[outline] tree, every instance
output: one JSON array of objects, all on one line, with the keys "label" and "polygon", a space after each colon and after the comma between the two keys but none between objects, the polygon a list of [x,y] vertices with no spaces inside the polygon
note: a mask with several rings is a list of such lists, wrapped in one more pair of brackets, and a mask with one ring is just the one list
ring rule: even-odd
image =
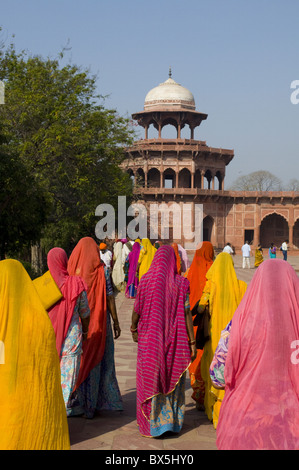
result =
[{"label": "tree", "polygon": [[25,166],[20,159],[16,156],[9,154],[7,144],[0,135],[0,185],[1,189],[0,194],[0,259],[4,259],[7,254],[11,253],[21,252],[25,248],[29,248],[31,244],[39,239],[46,221],[46,216],[48,203],[45,195],[41,188],[37,185]]},{"label": "tree", "polygon": [[299,191],[299,180],[298,180],[294,178],[295,179],[291,179],[288,184],[286,188],[286,191]]},{"label": "tree", "polygon": [[274,175],[267,171],[260,170],[260,171],[253,172],[247,175],[241,176],[235,180],[230,189],[238,191],[278,191],[282,189],[282,183],[280,179]]},{"label": "tree", "polygon": [[75,65],[61,66],[59,59],[45,59],[41,57],[28,55],[24,52],[17,53],[13,44],[6,49],[0,50],[0,77],[5,83],[5,105],[0,107],[0,118],[11,137],[9,147],[11,154],[18,155],[20,164],[24,165],[28,174],[34,180],[34,184],[45,193],[50,204],[47,207],[47,220],[42,233],[41,241],[46,250],[57,244],[69,251],[81,236],[94,236],[94,229],[97,221],[94,214],[97,206],[104,201],[117,207],[117,195],[132,196],[132,183],[128,175],[120,170],[119,165],[125,155],[123,149],[132,143],[132,133],[129,129],[129,121],[119,116],[115,110],[108,110],[102,105],[104,98],[96,94],[96,78],[88,72]]}]

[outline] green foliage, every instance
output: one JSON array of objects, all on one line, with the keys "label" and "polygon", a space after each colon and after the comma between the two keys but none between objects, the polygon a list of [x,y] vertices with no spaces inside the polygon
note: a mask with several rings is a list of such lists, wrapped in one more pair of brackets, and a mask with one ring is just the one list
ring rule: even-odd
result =
[{"label": "green foliage", "polygon": [[[128,175],[120,170],[119,165],[124,157],[124,148],[132,143],[132,135],[129,129],[129,121],[119,116],[115,110],[108,110],[101,104],[103,97],[96,95],[96,78],[76,65],[61,66],[59,60],[44,59],[37,56],[28,56],[25,52],[17,53],[13,44],[6,49],[0,50],[0,79],[5,82],[5,105],[0,106],[0,118],[5,130],[10,158],[13,154],[15,164],[23,169],[28,179],[27,190],[43,194],[38,208],[33,206],[27,209],[37,215],[46,209],[47,218],[43,228],[41,241],[46,251],[53,246],[63,246],[68,252],[80,237],[94,234],[94,229],[97,221],[94,215],[96,207],[102,203],[110,203],[116,207],[118,195],[132,197],[132,184]],[[36,239],[37,232],[30,238]],[[35,222],[40,226],[42,220]],[[13,239],[17,239],[17,231]],[[4,174],[7,165],[3,167]]]}]

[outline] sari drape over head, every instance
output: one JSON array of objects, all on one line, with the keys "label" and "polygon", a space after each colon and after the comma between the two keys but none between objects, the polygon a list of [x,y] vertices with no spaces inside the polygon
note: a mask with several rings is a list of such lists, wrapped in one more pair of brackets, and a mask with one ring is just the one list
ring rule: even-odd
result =
[{"label": "sari drape over head", "polygon": [[64,401],[62,393],[59,360],[56,348],[54,331],[48,315],[29,276],[20,262],[11,259],[0,261],[0,348],[2,352],[0,356],[0,450],[59,450],[70,449],[69,433]]},{"label": "sari drape over head", "polygon": [[84,237],[78,242],[71,255],[68,262],[68,271],[70,275],[80,276],[85,282],[88,288],[87,294],[90,311],[90,319],[87,339],[83,343],[83,351],[82,355],[79,375],[76,388],[86,379],[93,368],[100,363],[105,350],[107,309],[106,302],[106,284],[104,270],[104,265],[101,261],[97,244],[91,237]]},{"label": "sari drape over head", "polygon": [[[188,272],[187,277],[190,283],[190,309],[192,309],[200,299],[207,280],[206,275],[207,272],[212,265],[214,257],[214,251],[213,246],[209,241],[204,241],[198,250],[196,250],[194,257]],[[189,370],[191,381],[191,385],[194,391],[192,397],[196,401],[200,404],[203,404],[204,390],[204,386],[201,375],[201,365],[200,365],[203,352],[203,349],[198,349],[196,358],[190,365]],[[198,326],[194,326],[194,337],[196,337]]]},{"label": "sari drape over head", "polygon": [[62,249],[57,247],[50,250],[47,257],[47,262],[49,270],[61,292],[64,297],[51,308],[48,311],[56,336],[56,345],[58,354],[61,358],[61,350],[69,328],[77,300],[82,291],[87,291],[87,285],[79,276],[71,276],[68,274],[67,267],[68,260],[66,252]]},{"label": "sari drape over head", "polygon": [[138,262],[140,263],[139,272],[139,280],[140,282],[142,276],[147,272],[150,266],[155,254],[157,250],[152,244],[149,239],[145,238],[141,240],[141,249],[139,258]]},{"label": "sari drape over head", "polygon": [[130,297],[129,290],[131,285],[133,284],[136,289],[137,289],[139,282],[139,280],[136,274],[138,262],[140,251],[140,243],[136,242],[135,242],[133,246],[131,251],[128,256],[129,264],[128,279],[125,293],[126,297]]},{"label": "sari drape over head", "polygon": [[225,385],[225,396],[221,407],[217,433],[217,448],[222,449],[275,450],[299,450],[299,376],[298,372],[299,308],[299,281],[298,276],[290,264],[282,260],[276,259],[264,261],[255,273],[243,298],[233,317],[224,371]]},{"label": "sari drape over head", "polygon": [[192,262],[188,272],[187,277],[190,283],[190,309],[192,310],[195,305],[200,299],[207,280],[206,278],[206,274],[210,267],[212,266],[214,258],[214,251],[213,246],[210,242],[206,241],[202,242],[202,246],[196,251]]},{"label": "sari drape over head", "polygon": [[234,267],[233,260],[230,254],[222,252],[216,258],[206,275],[207,281],[199,304],[204,304],[208,301],[209,305],[210,321],[210,340],[205,344],[201,364],[201,371],[202,377],[205,382],[205,408],[208,418],[213,421],[214,427],[217,427],[219,412],[225,391],[213,388],[209,372],[209,368],[214,356],[222,331],[232,318],[246,290],[247,285],[244,281],[238,280]]},{"label": "sari drape over head", "polygon": [[137,394],[137,419],[143,414],[149,419],[145,406],[150,399],[159,394],[168,394],[173,391],[179,380],[190,364],[190,351],[185,320],[184,305],[189,288],[189,280],[176,274],[176,261],[174,250],[169,246],[163,245],[157,251],[148,272],[141,278],[134,307],[135,312],[141,316],[138,325]]},{"label": "sari drape over head", "polygon": [[181,260],[179,252],[178,245],[177,243],[172,243],[172,245],[171,245],[174,250],[176,258],[177,273],[180,275],[182,270],[181,267]]}]

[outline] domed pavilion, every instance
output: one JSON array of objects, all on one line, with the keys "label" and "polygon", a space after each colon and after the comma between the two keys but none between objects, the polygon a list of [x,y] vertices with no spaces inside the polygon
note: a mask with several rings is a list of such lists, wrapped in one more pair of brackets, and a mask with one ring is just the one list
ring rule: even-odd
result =
[{"label": "domed pavilion", "polygon": [[[201,204],[203,208],[203,239],[211,241],[216,249],[221,249],[229,241],[238,251],[247,239],[255,246],[260,242],[265,248],[272,242],[278,244],[287,238],[292,248],[299,248],[299,192],[281,192],[227,191],[224,187],[226,168],[234,157],[234,150],[210,147],[204,141],[194,139],[194,131],[209,115],[197,111],[193,94],[186,88],[174,80],[170,69],[167,80],[152,88],[145,96],[143,111],[132,114],[133,120],[144,129],[144,137],[138,140],[129,148],[125,149],[126,158],[121,165],[122,169],[130,174],[134,183],[134,192],[139,202],[145,205],[149,214],[151,204],[164,203],[170,208],[173,203],[179,203],[182,208],[186,204],[191,205],[193,217],[192,225],[194,229],[194,204]],[[170,125],[176,129],[176,138],[161,137],[163,128]],[[185,241],[184,236],[176,237],[173,231],[174,227],[173,221],[168,241],[175,241],[184,245]],[[182,138],[182,131],[187,125],[190,130],[189,138]],[[149,138],[149,130],[152,126],[157,134],[155,138]]]}]

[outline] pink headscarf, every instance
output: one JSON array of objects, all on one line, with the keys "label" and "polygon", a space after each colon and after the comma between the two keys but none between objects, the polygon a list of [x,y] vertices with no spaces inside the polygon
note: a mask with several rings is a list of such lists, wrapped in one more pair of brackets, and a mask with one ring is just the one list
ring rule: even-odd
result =
[{"label": "pink headscarf", "polygon": [[299,370],[298,347],[294,341],[299,341],[299,278],[288,262],[276,259],[265,260],[259,267],[233,317],[227,357],[225,364],[225,396],[221,407],[217,431],[217,449],[280,450],[299,449]]},{"label": "pink headscarf", "polygon": [[173,391],[181,376],[190,364],[190,351],[185,321],[184,304],[189,287],[189,280],[177,274],[175,253],[172,247],[163,245],[156,252],[148,272],[142,276],[138,289],[134,309],[136,313],[140,315],[138,326],[137,391],[137,423],[142,427],[142,412],[149,419],[148,403],[153,396],[159,394],[167,394]]},{"label": "pink headscarf", "polygon": [[59,357],[61,357],[61,349],[67,334],[77,300],[82,291],[87,290],[87,285],[82,279],[76,276],[69,276],[67,269],[68,258],[65,251],[60,248],[54,248],[49,251],[47,258],[48,267],[52,276],[63,296],[63,298],[52,307],[48,312],[50,318],[56,335],[56,346]]}]

